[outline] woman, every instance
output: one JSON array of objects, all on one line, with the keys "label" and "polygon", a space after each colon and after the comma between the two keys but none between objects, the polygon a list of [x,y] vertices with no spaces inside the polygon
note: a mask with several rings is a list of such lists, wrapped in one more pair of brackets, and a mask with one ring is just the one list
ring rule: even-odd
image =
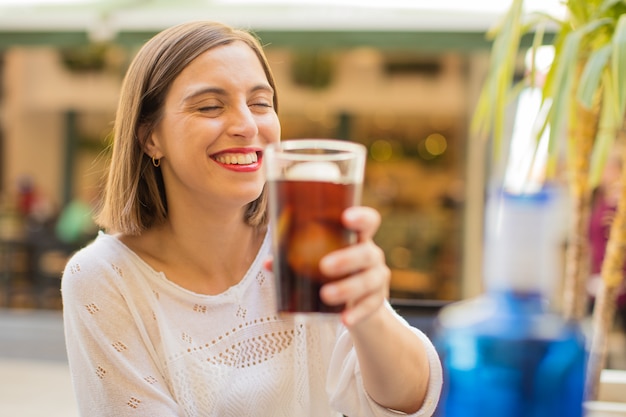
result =
[{"label": "woman", "polygon": [[116,120],[111,163],[98,223],[106,231],[69,261],[63,277],[62,289],[69,362],[82,416],[340,416],[395,416],[397,411],[422,416],[432,415],[441,387],[441,367],[433,346],[421,332],[406,325],[385,303],[390,275],[381,250],[371,241],[380,221],[378,213],[365,207],[346,210],[343,223],[359,234],[359,243],[323,258],[320,267],[327,276],[351,276],[322,288],[322,297],[328,304],[349,304],[339,320],[310,320],[276,316],[262,164],[264,146],[279,140],[280,128],[276,110],[276,86],[259,42],[248,33],[210,22],[193,22],[172,27],[155,36],[138,52],[124,80]]}]

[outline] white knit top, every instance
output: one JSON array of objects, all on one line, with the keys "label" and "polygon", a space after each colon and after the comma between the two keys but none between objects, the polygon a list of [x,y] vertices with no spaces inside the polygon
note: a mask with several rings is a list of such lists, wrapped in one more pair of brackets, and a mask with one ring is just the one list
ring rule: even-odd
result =
[{"label": "white knit top", "polygon": [[[70,369],[81,415],[91,417],[108,416],[115,417],[134,416],[263,417],[324,417],[346,415],[353,417],[394,416],[398,414],[376,404],[365,392],[356,355],[348,333],[334,314],[324,319],[295,316],[280,317],[275,313],[273,276],[262,267],[263,260],[269,256],[270,240],[267,236],[257,257],[244,278],[222,294],[212,296],[193,293],[171,282],[160,272],[154,270],[114,236],[100,233],[94,242],[74,255],[65,268],[62,283],[65,332]],[[436,407],[442,384],[441,367],[436,351],[425,335],[414,328],[425,345],[430,359],[431,376],[425,405],[415,416],[430,416]]]}]

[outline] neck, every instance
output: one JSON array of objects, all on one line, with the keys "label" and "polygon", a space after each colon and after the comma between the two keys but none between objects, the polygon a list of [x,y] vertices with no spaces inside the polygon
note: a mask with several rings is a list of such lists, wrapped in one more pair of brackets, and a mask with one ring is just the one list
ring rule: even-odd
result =
[{"label": "neck", "polygon": [[219,294],[240,281],[254,260],[263,241],[265,230],[254,228],[244,223],[242,211],[238,211],[227,216],[201,215],[192,216],[188,213],[183,216],[171,215],[166,223],[152,228],[136,238],[127,238],[125,242],[158,271],[164,272],[168,279],[185,288],[198,293],[209,294]]}]

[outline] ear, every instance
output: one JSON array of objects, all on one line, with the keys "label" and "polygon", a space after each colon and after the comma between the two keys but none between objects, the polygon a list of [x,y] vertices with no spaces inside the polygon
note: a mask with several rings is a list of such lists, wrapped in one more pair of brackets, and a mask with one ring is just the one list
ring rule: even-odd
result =
[{"label": "ear", "polygon": [[153,129],[149,129],[147,125],[144,124],[139,127],[138,132],[139,138],[143,144],[143,150],[149,157],[158,159],[162,157],[163,153],[161,149],[159,138]]}]

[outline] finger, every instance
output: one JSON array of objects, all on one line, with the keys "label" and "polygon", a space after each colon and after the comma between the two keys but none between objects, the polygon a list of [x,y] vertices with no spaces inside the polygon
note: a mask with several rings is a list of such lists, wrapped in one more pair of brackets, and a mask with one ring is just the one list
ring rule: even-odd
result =
[{"label": "finger", "polygon": [[357,206],[351,207],[345,210],[342,217],[343,223],[346,228],[356,231],[358,236],[358,241],[364,241],[372,238],[379,228],[381,221],[381,217],[378,211],[370,207]]},{"label": "finger", "polygon": [[347,305],[346,309],[341,314],[341,319],[344,325],[348,328],[352,327],[356,325],[367,318],[383,305],[384,301],[383,297],[369,296],[361,299],[356,303]]},{"label": "finger", "polygon": [[390,274],[384,267],[379,270],[370,270],[364,273],[353,275],[352,277],[326,284],[322,288],[320,294],[324,302],[330,305],[338,305],[345,304],[346,307],[342,313],[342,321],[347,326],[353,326],[365,319],[375,312],[384,302],[388,297],[388,282]]},{"label": "finger", "polygon": [[332,277],[339,277],[349,275],[358,271],[375,267],[377,265],[385,265],[385,259],[384,252],[370,240],[364,243],[357,244],[332,252],[321,259],[319,264],[320,270],[325,276]]},{"label": "finger", "polygon": [[374,295],[382,299],[386,298],[388,294],[388,286],[390,278],[390,271],[384,264],[375,268],[366,270],[355,274],[348,277],[327,283],[321,288],[320,295],[324,302],[331,305],[336,305],[345,304],[349,306],[358,304],[361,299]]}]

